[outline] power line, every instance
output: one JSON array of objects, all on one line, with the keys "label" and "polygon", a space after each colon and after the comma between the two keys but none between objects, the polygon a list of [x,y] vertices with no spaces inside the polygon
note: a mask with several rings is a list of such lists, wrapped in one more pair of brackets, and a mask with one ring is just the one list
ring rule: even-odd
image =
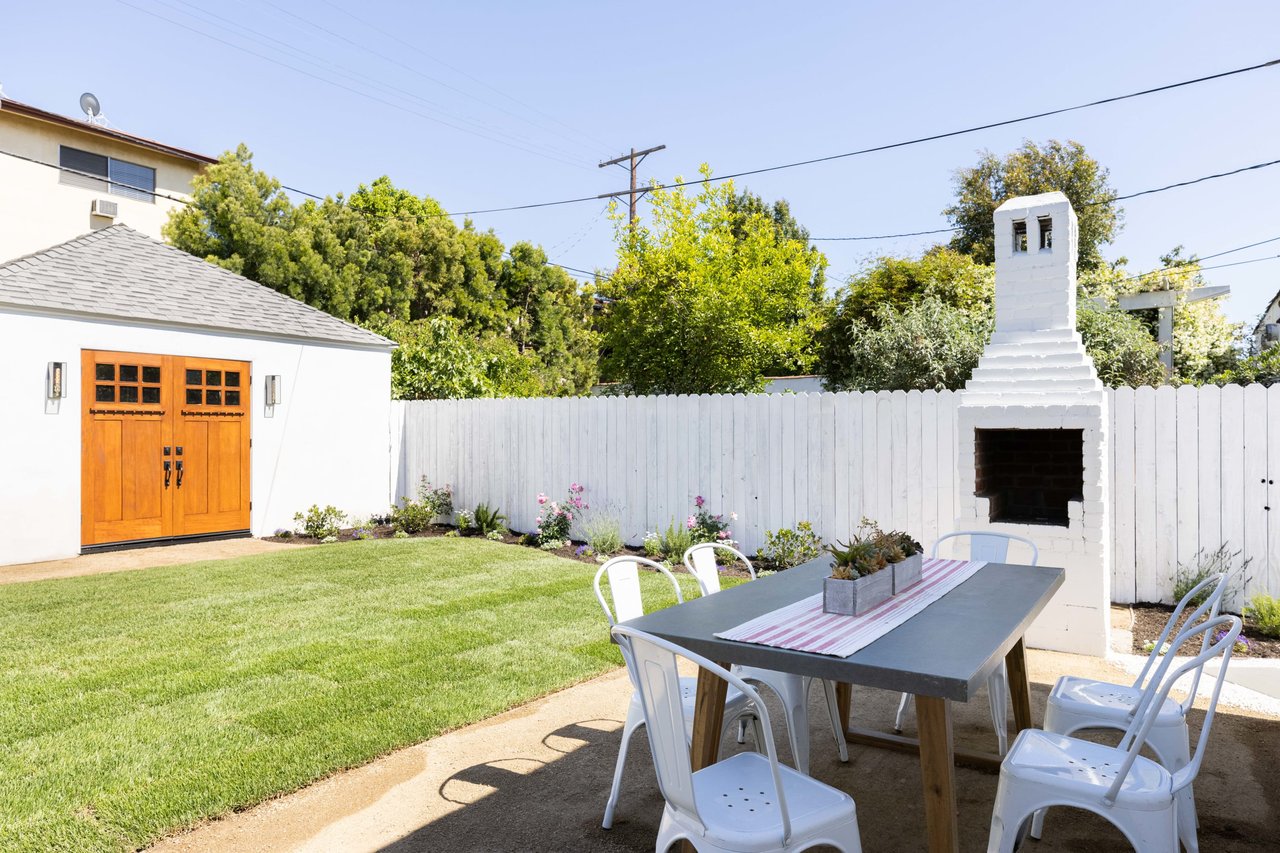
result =
[{"label": "power line", "polygon": [[288,69],[307,77],[347,91],[353,94],[447,127],[538,156],[578,168],[585,168],[582,164],[527,148],[519,144],[492,137],[482,132],[463,127],[412,108],[358,89],[309,71],[227,40],[135,4],[126,0],[116,0],[121,4],[175,26],[268,62]]},{"label": "power line", "polygon": [[[1195,272],[1222,269],[1278,259],[1279,255],[1268,256],[1223,264],[1204,266],[1198,265],[1198,259],[1132,276],[1120,280],[1120,283],[1141,279],[1167,272],[1190,268],[1194,268]],[[1258,243],[1206,256],[1206,259],[1231,253],[1262,244]],[[1272,240],[1262,241],[1262,243],[1273,242],[1280,239],[1278,236]]]},{"label": "power line", "polygon": [[[1201,77],[1092,101],[1072,106],[1045,111],[1010,119],[909,139],[827,156],[791,162],[783,164],[693,180],[651,185],[649,189],[667,189],[689,187],[853,157],[969,134],[1108,104],[1198,84],[1280,65],[1280,58],[1261,63]],[[459,216],[529,209],[584,202],[599,197],[585,196],[554,201],[475,210],[443,215]]]}]

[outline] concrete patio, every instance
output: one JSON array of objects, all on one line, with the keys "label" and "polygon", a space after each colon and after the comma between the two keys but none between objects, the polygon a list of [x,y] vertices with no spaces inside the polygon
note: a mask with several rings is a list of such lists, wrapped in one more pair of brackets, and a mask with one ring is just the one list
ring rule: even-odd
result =
[{"label": "concrete patio", "polygon": [[[644,741],[634,739],[614,829],[602,830],[600,822],[630,688],[625,673],[619,670],[480,723],[398,752],[280,798],[163,841],[153,851],[449,851],[652,850],[662,806]],[[1280,840],[1280,716],[1223,701],[1197,788],[1202,850],[1223,853],[1277,850]],[[914,756],[852,746],[849,765],[837,762],[822,708],[813,705],[813,775],[850,792],[856,798],[864,848],[867,852],[922,849],[923,819],[919,770]],[[1131,850],[1120,834],[1100,818],[1084,813],[1051,813],[1043,840],[1031,850],[1101,853]],[[997,776],[960,767],[957,771],[962,851],[984,850]],[[1032,650],[1029,655],[1036,720],[1041,719],[1048,687],[1059,674],[1068,672],[1119,681],[1129,680],[1120,667],[1100,659]],[[955,708],[956,744],[991,750],[993,740],[984,696]],[[897,695],[855,688],[854,723],[887,728],[893,718]]]}]

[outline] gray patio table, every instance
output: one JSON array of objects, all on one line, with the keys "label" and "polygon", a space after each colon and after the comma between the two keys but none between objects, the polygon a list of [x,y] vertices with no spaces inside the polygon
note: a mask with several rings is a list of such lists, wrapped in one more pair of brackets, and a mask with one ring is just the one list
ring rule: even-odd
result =
[{"label": "gray patio table", "polygon": [[[928,849],[937,853],[958,851],[954,764],[958,762],[998,770],[1000,756],[954,748],[950,702],[968,702],[1003,659],[1007,664],[1016,730],[1033,726],[1023,638],[1025,631],[1064,581],[1064,569],[990,563],[914,617],[846,659],[716,638],[714,634],[821,591],[822,578],[829,574],[831,558],[826,556],[797,567],[628,621],[627,626],[652,633],[726,666],[734,663],[835,680],[847,741],[919,753],[922,773]],[[852,683],[916,695],[919,739],[848,727]],[[699,673],[691,751],[694,771],[717,761],[727,684],[704,670]]]}]

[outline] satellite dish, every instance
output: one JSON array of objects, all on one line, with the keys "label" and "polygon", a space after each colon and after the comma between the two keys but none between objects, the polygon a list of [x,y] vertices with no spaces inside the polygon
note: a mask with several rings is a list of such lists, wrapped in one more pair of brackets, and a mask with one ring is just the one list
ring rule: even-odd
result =
[{"label": "satellite dish", "polygon": [[84,92],[79,99],[79,105],[86,115],[92,119],[100,115],[101,111],[100,103],[97,97],[93,94],[89,92]]}]

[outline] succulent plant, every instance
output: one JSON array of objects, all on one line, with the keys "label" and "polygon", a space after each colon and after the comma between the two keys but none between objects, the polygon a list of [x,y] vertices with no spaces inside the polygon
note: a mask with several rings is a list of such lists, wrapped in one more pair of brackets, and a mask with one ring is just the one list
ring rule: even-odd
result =
[{"label": "succulent plant", "polygon": [[906,533],[898,531],[884,533],[875,522],[864,518],[855,534],[845,543],[837,542],[824,548],[835,557],[831,578],[849,580],[874,574],[889,565],[900,562],[922,551],[921,545]]}]

